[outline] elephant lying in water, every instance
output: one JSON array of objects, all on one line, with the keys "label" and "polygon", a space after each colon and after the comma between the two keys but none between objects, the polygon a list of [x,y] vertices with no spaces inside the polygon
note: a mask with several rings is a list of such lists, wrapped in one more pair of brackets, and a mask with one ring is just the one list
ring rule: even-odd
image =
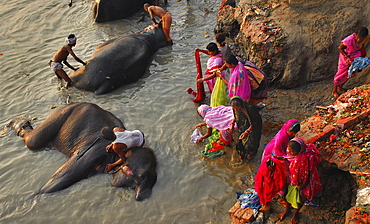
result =
[{"label": "elephant lying in water", "polygon": [[96,51],[88,61],[86,65],[69,74],[73,84],[76,88],[94,92],[99,95],[107,93],[123,85],[137,81],[143,76],[153,58],[154,53],[160,48],[167,45],[166,39],[161,28],[161,25],[151,25],[139,33],[135,33],[115,38],[107,41],[97,47]]},{"label": "elephant lying in water", "polygon": [[[103,127],[124,127],[123,123],[111,113],[94,104],[88,103],[73,103],[56,108],[45,121],[33,129],[29,121],[24,119],[18,119],[10,122],[10,125],[25,142],[28,148],[35,150],[45,147],[50,147],[55,148],[70,158],[52,175],[48,182],[40,189],[39,193],[50,193],[64,189],[79,181],[88,177],[99,173],[103,173],[107,164],[117,161],[118,155],[112,152],[107,153],[106,148],[111,142],[101,137],[100,132]],[[156,159],[152,150],[148,148],[145,147],[141,148],[134,148],[126,154],[129,165],[122,168],[114,174],[112,185],[118,187],[133,187],[136,191],[136,200],[140,201],[149,197],[157,178],[156,169]]]}]

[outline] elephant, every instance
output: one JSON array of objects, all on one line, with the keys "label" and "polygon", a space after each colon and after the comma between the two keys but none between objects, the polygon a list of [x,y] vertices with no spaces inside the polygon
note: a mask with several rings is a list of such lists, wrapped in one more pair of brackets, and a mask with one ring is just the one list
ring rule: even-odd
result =
[{"label": "elephant", "polygon": [[92,8],[92,16],[95,22],[99,23],[111,21],[126,18],[132,15],[142,9],[145,2],[146,3],[153,4],[155,0],[94,0]]},{"label": "elephant", "polygon": [[[69,157],[69,158],[52,176],[41,188],[37,193],[52,193],[66,188],[82,180],[99,173],[104,173],[105,168],[108,163],[112,163],[118,160],[118,155],[113,152],[107,152],[105,147],[112,142],[102,137],[100,132],[103,127],[118,127],[125,128],[121,120],[109,112],[92,103],[72,103],[55,108],[49,117],[35,128],[32,127],[30,121],[24,118],[18,118],[10,122],[9,126],[14,129],[17,134],[22,137],[27,147],[32,150],[38,150],[44,147],[54,148],[58,150]],[[113,174],[112,186],[121,187],[130,187],[136,190],[135,200],[141,201],[151,196],[152,189],[157,180],[156,167],[156,158],[152,149],[144,146],[133,148],[126,154],[128,165],[118,168],[121,170]],[[126,171],[124,174],[122,170]]]},{"label": "elephant", "polygon": [[140,33],[134,33],[124,36],[117,37],[100,44],[96,49],[96,51],[87,62],[87,64],[74,71],[69,74],[73,84],[76,88],[93,92],[97,95],[105,94],[125,84],[135,82],[141,78],[145,73],[150,63],[153,59],[154,53],[160,48],[168,45],[160,24],[158,25],[151,25],[146,28]]}]

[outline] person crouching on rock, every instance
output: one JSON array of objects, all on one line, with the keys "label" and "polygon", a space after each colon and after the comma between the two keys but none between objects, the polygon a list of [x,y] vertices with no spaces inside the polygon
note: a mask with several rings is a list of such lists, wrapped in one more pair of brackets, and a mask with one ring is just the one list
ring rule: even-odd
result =
[{"label": "person crouching on rock", "polygon": [[117,127],[111,129],[105,126],[101,131],[102,136],[106,139],[113,142],[106,147],[106,152],[110,152],[112,150],[121,158],[113,163],[107,165],[104,172],[109,172],[115,167],[126,163],[126,154],[131,148],[136,147],[141,147],[144,145],[145,141],[143,132],[139,131],[140,130],[129,131],[125,129]]}]

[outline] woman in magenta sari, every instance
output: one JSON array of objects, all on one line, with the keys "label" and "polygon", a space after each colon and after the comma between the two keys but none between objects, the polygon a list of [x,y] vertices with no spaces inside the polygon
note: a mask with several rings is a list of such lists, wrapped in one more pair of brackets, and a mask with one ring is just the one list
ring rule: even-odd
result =
[{"label": "woman in magenta sari", "polygon": [[318,173],[317,166],[321,161],[321,158],[316,148],[313,144],[306,145],[303,139],[296,137],[289,141],[288,148],[289,154],[293,158],[285,158],[286,160],[290,160],[289,169],[289,183],[287,193],[284,198],[278,201],[285,207],[285,211],[278,216],[278,220],[282,221],[286,216],[290,210],[290,206],[294,208],[293,215],[291,223],[295,224],[299,222],[298,213],[301,208],[306,200],[311,201],[318,191],[322,189],[320,178]]},{"label": "woman in magenta sari", "polygon": [[[346,91],[342,88],[344,83],[348,80],[348,70],[351,64],[356,57],[366,57],[366,51],[364,47],[368,40],[368,30],[366,27],[362,27],[354,33],[342,40],[340,46],[338,47],[339,51],[338,71],[334,77],[334,87],[332,93],[335,98],[336,98],[341,94]],[[353,76],[356,74],[352,75]]]},{"label": "woman in magenta sari", "polygon": [[219,75],[219,73],[215,73],[226,83],[224,84],[228,85],[229,95],[230,98],[237,96],[241,97],[244,101],[249,101],[251,94],[251,87],[247,72],[243,64],[236,59],[235,56],[231,55],[226,59],[225,65],[229,68],[230,68],[230,79],[228,80],[223,76]]},{"label": "woman in magenta sari", "polygon": [[[207,45],[206,50],[198,49],[198,48],[195,50],[201,52],[210,56],[207,62],[207,69],[205,73],[207,77],[196,80],[199,82],[197,83],[206,81],[207,84],[210,92],[212,93],[216,80],[215,78],[216,76],[215,72],[220,68],[222,67],[223,63],[222,55],[218,48],[217,44],[212,42]],[[225,76],[225,72],[223,71],[221,72],[222,76]]]},{"label": "woman in magenta sari", "polygon": [[292,120],[289,120],[283,125],[281,129],[275,136],[267,145],[264,150],[261,161],[265,160],[272,155],[279,156],[286,156],[287,154],[287,149],[289,140],[291,140],[297,133],[300,129],[300,123],[299,121],[295,119],[290,119]]}]

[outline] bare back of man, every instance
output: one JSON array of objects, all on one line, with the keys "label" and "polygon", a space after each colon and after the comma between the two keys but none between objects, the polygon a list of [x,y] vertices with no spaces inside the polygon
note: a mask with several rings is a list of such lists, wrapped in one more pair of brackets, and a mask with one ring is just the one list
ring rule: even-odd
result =
[{"label": "bare back of man", "polygon": [[[172,21],[172,17],[171,14],[161,7],[157,6],[151,6],[147,3],[145,4],[144,5],[144,9],[149,13],[150,17],[154,23],[155,24],[162,23],[162,27],[164,34],[166,37],[167,42],[171,44],[172,46],[172,40],[170,36],[170,29]],[[160,21],[158,22],[156,21],[155,16],[159,17],[160,19]]]},{"label": "bare back of man", "polygon": [[86,63],[84,62],[75,55],[72,49],[72,47],[76,45],[77,36],[76,38],[73,33],[67,37],[66,41],[68,44],[61,47],[53,56],[50,62],[50,66],[55,73],[59,79],[63,79],[67,82],[66,83],[65,87],[67,88],[72,85],[72,81],[71,80],[63,69],[62,61],[67,67],[68,67],[72,69],[73,70],[77,70],[67,62],[67,59],[68,55],[72,55],[74,59],[84,65],[86,65]]}]

